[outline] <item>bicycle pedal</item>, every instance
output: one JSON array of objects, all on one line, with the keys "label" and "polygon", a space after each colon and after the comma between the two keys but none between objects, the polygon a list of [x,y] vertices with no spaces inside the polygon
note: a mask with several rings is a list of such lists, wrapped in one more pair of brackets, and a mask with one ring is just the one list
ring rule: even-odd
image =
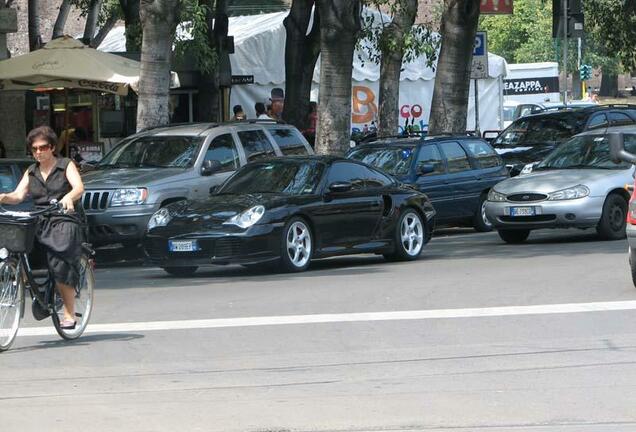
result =
[{"label": "bicycle pedal", "polygon": [[40,321],[49,317],[50,316],[50,312],[46,309],[43,308],[37,300],[33,300],[35,301],[32,301],[32,313],[34,318],[38,321]]}]

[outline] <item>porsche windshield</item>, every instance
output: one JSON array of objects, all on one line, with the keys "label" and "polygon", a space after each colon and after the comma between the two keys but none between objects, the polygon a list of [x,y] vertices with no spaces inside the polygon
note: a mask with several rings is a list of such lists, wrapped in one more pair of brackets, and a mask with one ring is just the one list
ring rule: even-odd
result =
[{"label": "porsche windshield", "polygon": [[585,113],[569,112],[556,115],[522,118],[517,120],[501,133],[496,139],[493,144],[495,146],[525,146],[543,143],[550,144],[556,144],[564,142],[573,136],[583,131],[587,117]]},{"label": "porsche windshield", "polygon": [[[536,166],[533,170],[560,169],[624,169],[629,168],[630,164],[623,162],[619,164],[613,163],[610,158],[608,141],[606,136],[598,135],[583,135],[572,139],[560,146],[546,157],[543,161]],[[624,134],[625,149],[630,152],[636,152],[636,135]]]},{"label": "porsche windshield", "polygon": [[201,137],[177,136],[150,136],[124,142],[117,146],[100,161],[98,168],[104,169],[113,168],[146,167],[170,168],[179,167],[183,168],[192,166],[196,157],[198,148],[202,141]]},{"label": "porsche windshield", "polygon": [[286,161],[273,161],[248,165],[241,169],[225,183],[217,193],[222,194],[280,193],[292,195],[314,194],[320,182],[325,167],[321,162],[309,161]]},{"label": "porsche windshield", "polygon": [[415,147],[392,146],[390,147],[362,147],[351,152],[348,157],[362,162],[375,167],[393,175],[407,175],[411,166],[415,151]]}]

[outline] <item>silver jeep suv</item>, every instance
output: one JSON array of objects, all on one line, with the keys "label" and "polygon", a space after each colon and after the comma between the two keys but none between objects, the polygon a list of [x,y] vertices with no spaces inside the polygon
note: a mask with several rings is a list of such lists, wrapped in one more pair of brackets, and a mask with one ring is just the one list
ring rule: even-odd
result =
[{"label": "silver jeep suv", "polygon": [[313,154],[313,150],[299,131],[293,126],[272,121],[255,121],[223,123],[190,124],[157,128],[141,132],[125,139],[107,154],[93,170],[83,175],[85,190],[82,201],[88,219],[91,242],[97,246],[122,242],[125,246],[136,244],[141,240],[150,216],[161,207],[173,202],[185,199],[204,199],[209,196],[211,188],[220,184],[238,168],[246,163],[279,156]]}]

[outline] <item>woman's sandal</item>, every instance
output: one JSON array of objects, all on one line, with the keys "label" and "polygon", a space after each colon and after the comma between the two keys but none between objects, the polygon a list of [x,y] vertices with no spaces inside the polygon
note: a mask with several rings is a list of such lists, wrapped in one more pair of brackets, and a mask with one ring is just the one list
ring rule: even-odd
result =
[{"label": "woman's sandal", "polygon": [[65,319],[60,322],[60,328],[64,330],[71,330],[75,329],[76,325],[76,321],[75,321],[71,319]]}]

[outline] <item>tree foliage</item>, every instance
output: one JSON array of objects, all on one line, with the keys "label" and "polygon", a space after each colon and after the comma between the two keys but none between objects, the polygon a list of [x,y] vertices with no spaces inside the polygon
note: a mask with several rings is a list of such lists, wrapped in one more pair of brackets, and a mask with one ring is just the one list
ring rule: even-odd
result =
[{"label": "tree foliage", "polygon": [[363,15],[359,41],[357,47],[368,56],[370,60],[377,64],[381,62],[382,52],[389,52],[404,49],[403,63],[409,63],[421,56],[426,56],[428,67],[433,67],[437,59],[437,55],[440,39],[430,28],[423,24],[414,25],[402,38],[396,39],[394,33],[386,31],[392,20],[405,6],[405,0],[365,0],[362,5],[387,12],[388,18],[382,13],[377,14],[369,13]]},{"label": "tree foliage", "polygon": [[619,61],[627,71],[636,69],[636,51],[633,47],[636,43],[636,0],[586,0],[584,7],[586,22],[586,34],[592,36],[590,45],[594,48],[595,55],[593,59],[598,62],[595,66],[602,66],[604,71],[608,71],[613,68],[619,72]]}]

